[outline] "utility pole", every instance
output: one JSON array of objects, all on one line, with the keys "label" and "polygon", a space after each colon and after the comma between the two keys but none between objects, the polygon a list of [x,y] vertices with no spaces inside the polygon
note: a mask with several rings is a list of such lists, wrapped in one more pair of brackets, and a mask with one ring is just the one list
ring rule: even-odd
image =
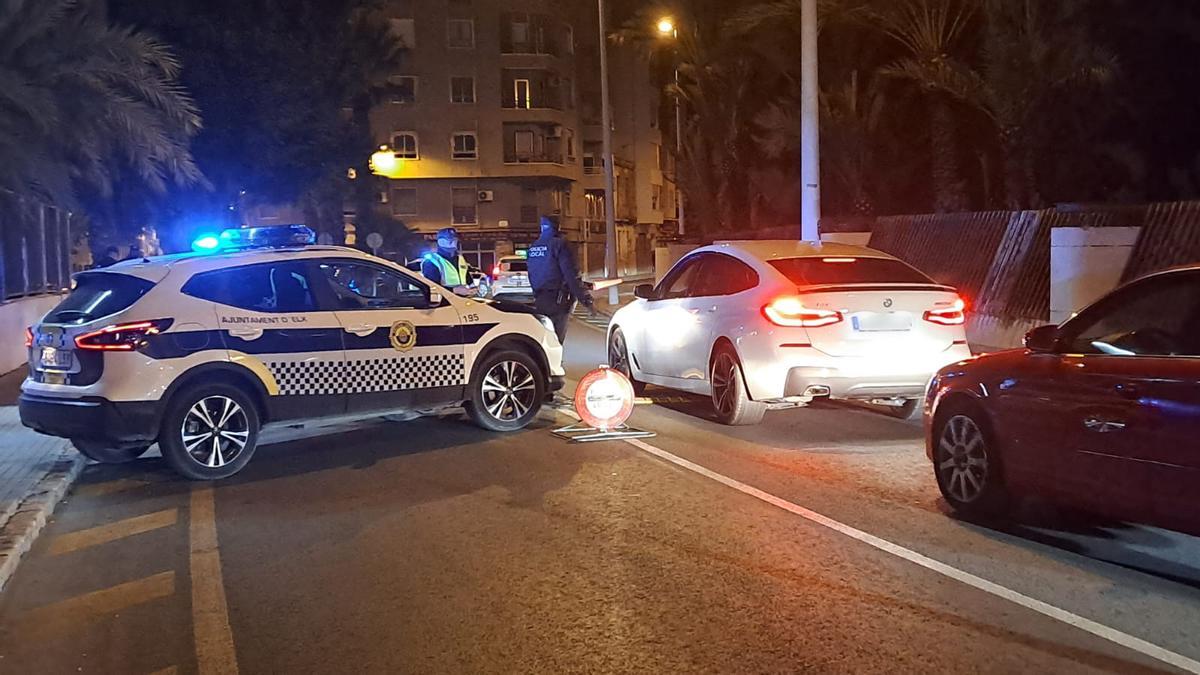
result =
[{"label": "utility pole", "polygon": [[819,241],[820,195],[819,124],[818,43],[818,27],[817,0],[801,0],[801,209],[801,240]]},{"label": "utility pole", "polygon": [[684,193],[680,186],[681,182],[681,171],[683,152],[683,125],[682,92],[680,88],[680,75],[678,64],[674,72],[676,89],[675,106],[676,148],[675,175],[675,183],[678,214],[678,233],[681,237],[686,234],[685,219],[685,210]]},{"label": "utility pole", "polygon": [[[605,257],[606,279],[618,279],[618,269],[617,234],[615,217],[614,160],[612,142],[612,123],[607,52],[607,24],[605,0],[597,0],[599,19],[599,38],[600,72],[601,78],[603,159],[605,175],[606,252]],[[609,300],[611,305],[616,306],[619,301],[618,286],[614,285],[609,288]]]}]

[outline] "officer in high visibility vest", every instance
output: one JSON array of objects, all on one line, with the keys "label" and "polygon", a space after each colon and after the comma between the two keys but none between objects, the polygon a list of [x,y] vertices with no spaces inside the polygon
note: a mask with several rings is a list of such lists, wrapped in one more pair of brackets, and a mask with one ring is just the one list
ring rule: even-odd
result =
[{"label": "officer in high visibility vest", "polygon": [[459,244],[458,233],[454,227],[440,229],[437,235],[437,250],[424,256],[421,268],[422,275],[428,279],[451,289],[458,295],[468,295],[472,292],[469,288],[470,282],[470,269],[466,260],[459,253]]}]

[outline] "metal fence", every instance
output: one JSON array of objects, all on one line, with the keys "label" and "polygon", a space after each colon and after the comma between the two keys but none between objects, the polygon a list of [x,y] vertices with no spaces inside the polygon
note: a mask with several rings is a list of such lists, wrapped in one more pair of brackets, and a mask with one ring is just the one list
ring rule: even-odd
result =
[{"label": "metal fence", "polygon": [[34,203],[14,197],[0,202],[0,246],[0,299],[5,301],[22,297],[61,291],[70,286],[72,241],[79,226],[74,215],[55,207]]},{"label": "metal fence", "polygon": [[1200,262],[1200,201],[1156,204],[1146,207],[1140,223],[1141,231],[1133,252],[1124,272],[1123,279],[1128,280],[1156,271],[1181,264]]}]

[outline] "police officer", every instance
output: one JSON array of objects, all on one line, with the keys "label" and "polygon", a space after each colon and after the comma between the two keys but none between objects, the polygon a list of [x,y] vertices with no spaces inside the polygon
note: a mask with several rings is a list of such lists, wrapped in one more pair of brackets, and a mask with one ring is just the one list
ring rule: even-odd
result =
[{"label": "police officer", "polygon": [[470,295],[470,268],[466,260],[459,252],[459,240],[457,230],[451,226],[437,231],[437,250],[424,256],[421,268],[422,275],[429,280],[451,289],[458,295]]},{"label": "police officer", "polygon": [[543,216],[541,220],[541,236],[529,247],[527,260],[529,280],[534,291],[536,311],[552,319],[560,344],[565,340],[568,317],[575,300],[590,308],[593,304],[593,299],[580,280],[577,266],[573,255],[565,240],[558,236],[558,227],[555,218]]}]

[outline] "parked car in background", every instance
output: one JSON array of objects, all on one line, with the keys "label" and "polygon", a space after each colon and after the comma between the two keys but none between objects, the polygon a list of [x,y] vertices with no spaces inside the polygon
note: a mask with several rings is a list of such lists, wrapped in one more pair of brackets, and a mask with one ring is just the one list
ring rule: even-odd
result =
[{"label": "parked car in background", "polygon": [[723,242],[695,250],[678,262],[656,287],[639,286],[635,293],[638,299],[616,312],[608,329],[609,363],[641,386],[648,383],[711,396],[719,421],[733,425],[758,423],[768,408],[793,407],[820,398],[858,399],[885,405],[897,416],[908,417],[918,410],[931,376],[942,367],[970,356],[964,329],[966,304],[953,288],[938,284],[916,269],[884,253],[858,246],[790,241]]},{"label": "parked car in background", "polygon": [[514,255],[501,257],[494,266],[492,272],[491,297],[498,299],[519,302],[532,302],[534,295],[528,276],[527,259],[522,256]]},{"label": "parked car in background", "polygon": [[954,509],[969,513],[1001,512],[1012,496],[1032,494],[1108,517],[1151,523],[1200,535],[1200,265],[1153,274],[1117,290],[1059,326],[1046,326],[1031,331],[1025,338],[1026,349],[991,354],[944,368],[931,383],[926,406],[927,448],[941,492]]}]

